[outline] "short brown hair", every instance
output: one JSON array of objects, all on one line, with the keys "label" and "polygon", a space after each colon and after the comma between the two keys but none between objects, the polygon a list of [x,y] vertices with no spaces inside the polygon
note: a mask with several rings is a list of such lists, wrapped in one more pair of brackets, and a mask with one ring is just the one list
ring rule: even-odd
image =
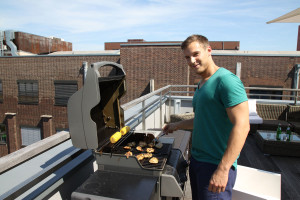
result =
[{"label": "short brown hair", "polygon": [[204,36],[200,35],[195,35],[197,34],[193,35],[192,35],[187,38],[187,39],[182,42],[181,47],[182,50],[186,49],[191,43],[196,41],[203,45],[203,47],[211,46],[209,44],[209,43],[208,39]]}]

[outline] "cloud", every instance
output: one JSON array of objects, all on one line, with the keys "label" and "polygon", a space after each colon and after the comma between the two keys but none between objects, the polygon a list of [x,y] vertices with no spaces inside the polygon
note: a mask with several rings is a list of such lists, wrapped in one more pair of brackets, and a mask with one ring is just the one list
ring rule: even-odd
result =
[{"label": "cloud", "polygon": [[16,0],[12,0],[5,3],[7,7],[6,9],[2,8],[0,16],[7,19],[1,26],[7,28],[10,26],[16,28],[23,28],[29,25],[42,26],[48,26],[52,29],[59,30],[65,30],[66,32],[73,33],[105,31],[114,30],[125,28],[134,28],[140,26],[150,25],[176,21],[177,19],[184,18],[196,12],[195,8],[189,4],[198,5],[203,1],[189,1],[169,0],[165,1],[159,0],[142,1],[128,0],[115,0],[111,1],[103,0],[88,0],[60,1],[56,0],[48,1],[30,1],[21,0],[16,2]]}]

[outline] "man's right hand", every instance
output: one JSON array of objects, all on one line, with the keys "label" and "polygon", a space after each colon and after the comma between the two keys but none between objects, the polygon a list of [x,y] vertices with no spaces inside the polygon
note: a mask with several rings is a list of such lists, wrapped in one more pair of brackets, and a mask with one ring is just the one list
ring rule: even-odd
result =
[{"label": "man's right hand", "polygon": [[162,129],[165,134],[172,133],[177,130],[178,130],[177,124],[175,123],[167,123],[169,124],[165,124]]},{"label": "man's right hand", "polygon": [[178,129],[183,129],[192,130],[193,128],[193,123],[194,119],[190,119],[186,120],[170,123],[165,124],[162,128],[162,129],[165,134],[172,133],[175,131],[180,130]]}]

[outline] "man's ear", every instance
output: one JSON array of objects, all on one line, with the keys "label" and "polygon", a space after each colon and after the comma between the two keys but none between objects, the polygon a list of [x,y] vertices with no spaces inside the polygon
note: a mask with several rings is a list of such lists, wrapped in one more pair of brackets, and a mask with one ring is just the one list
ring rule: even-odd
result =
[{"label": "man's ear", "polygon": [[211,56],[212,50],[211,46],[207,46],[207,51],[209,56]]}]

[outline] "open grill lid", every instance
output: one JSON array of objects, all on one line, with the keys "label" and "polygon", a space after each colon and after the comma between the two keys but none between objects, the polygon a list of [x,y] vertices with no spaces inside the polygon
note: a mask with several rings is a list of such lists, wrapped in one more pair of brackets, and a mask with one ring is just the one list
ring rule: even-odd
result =
[{"label": "open grill lid", "polygon": [[[83,87],[71,96],[68,102],[68,120],[70,133],[72,142],[75,147],[83,149],[95,149],[100,148],[109,143],[109,138],[116,132],[120,130],[124,125],[124,112],[120,105],[119,99],[126,93],[125,78],[125,73],[122,65],[112,62],[97,62],[88,67],[88,69]],[[100,68],[106,66],[111,66],[114,70],[106,77],[101,77],[99,71]]]}]

